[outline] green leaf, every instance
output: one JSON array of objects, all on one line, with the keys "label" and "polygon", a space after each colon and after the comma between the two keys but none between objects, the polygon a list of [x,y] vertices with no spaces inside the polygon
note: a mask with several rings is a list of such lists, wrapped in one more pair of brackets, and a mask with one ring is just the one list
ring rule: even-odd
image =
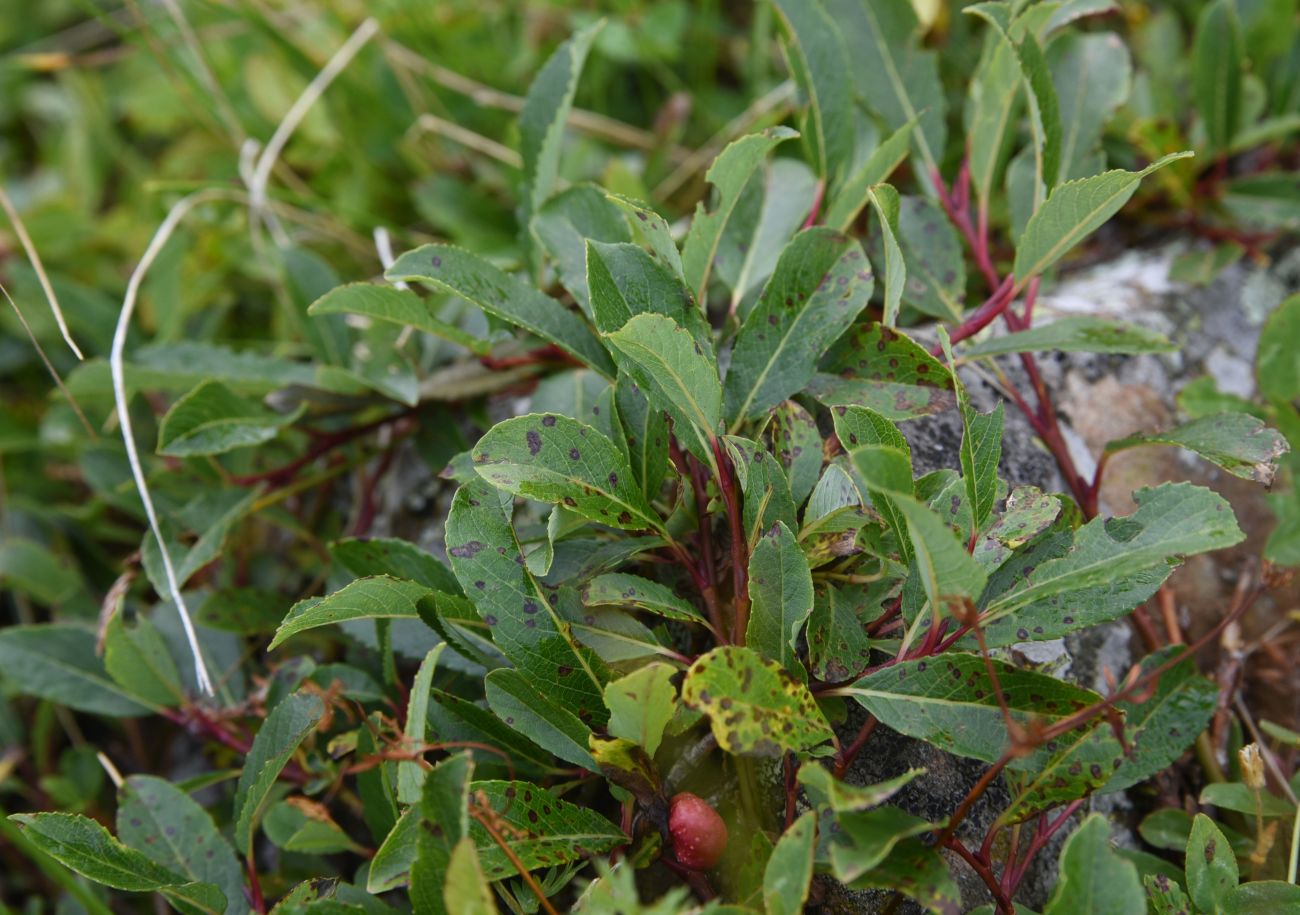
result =
[{"label": "green leaf", "polygon": [[0,668],[6,682],[22,693],[49,700],[76,710],[107,716],[136,716],[148,714],[149,708],[110,678],[101,659],[96,656],[94,633],[72,624],[11,625],[0,631]]},{"label": "green leaf", "polygon": [[748,570],[749,594],[752,604],[746,635],[746,645],[765,657],[776,662],[787,671],[799,670],[798,651],[799,637],[804,624],[813,608],[813,584],[808,564],[793,534],[785,524],[779,521],[765,532],[750,555]]},{"label": "green leaf", "polygon": [[681,256],[673,239],[672,232],[665,219],[647,204],[616,194],[609,194],[609,199],[634,219],[630,222],[634,233],[649,250],[663,263],[668,265],[678,277],[685,281],[685,277]]},{"label": "green leaf", "polygon": [[600,187],[582,183],[561,192],[546,202],[534,216],[532,230],[555,263],[561,282],[589,317],[593,317],[591,295],[588,285],[587,246],[590,242],[619,243],[632,241],[632,234],[623,210],[612,201]]},{"label": "green leaf", "polygon": [[445,886],[455,849],[469,836],[469,791],[474,768],[472,754],[463,751],[440,761],[429,773],[424,783],[419,805],[411,809],[418,812],[418,822],[423,828],[416,829],[410,840],[415,847],[415,853],[410,865],[410,895],[413,908],[417,915],[440,915],[463,910],[450,907],[446,898]]},{"label": "green leaf", "polygon": [[455,912],[459,915],[496,915],[499,911],[472,839],[464,838],[453,848],[447,867],[443,893],[446,911]]},{"label": "green leaf", "polygon": [[723,232],[740,196],[750,177],[776,145],[799,134],[786,127],[775,127],[741,138],[729,144],[717,158],[706,173],[706,180],[714,186],[716,205],[707,211],[703,202],[698,205],[682,251],[682,263],[685,281],[699,303],[705,302],[709,276]]},{"label": "green leaf", "polygon": [[958,915],[961,911],[961,893],[938,849],[926,845],[918,838],[908,838],[898,843],[887,856],[853,884],[854,889],[873,887],[892,889],[914,900],[928,911],[945,915]]},{"label": "green leaf", "polygon": [[97,822],[81,815],[62,813],[12,814],[9,819],[21,825],[24,836],[36,846],[75,872],[96,882],[120,890],[143,892],[183,886],[188,882],[183,876],[157,864],[143,854],[122,844]]},{"label": "green leaf", "polygon": [[1155,915],[1191,915],[1191,904],[1180,885],[1164,874],[1144,874],[1143,882],[1151,912]]},{"label": "green leaf", "polygon": [[778,156],[768,161],[751,177],[723,234],[714,266],[714,275],[731,290],[730,312],[743,322],[753,307],[759,290],[771,275],[781,251],[806,222],[817,194],[819,180],[803,161]]},{"label": "green leaf", "polygon": [[1001,457],[1004,422],[1003,405],[1001,401],[990,414],[980,414],[959,394],[964,431],[960,451],[960,464],[976,531],[982,529],[989,517],[997,498],[998,466]]},{"label": "green leaf", "polygon": [[[1096,518],[1078,531],[1067,554],[1038,565],[1024,584],[990,599],[985,606],[985,619],[991,621],[1035,605],[1041,609],[1048,599],[1096,587],[1110,586],[1131,576],[1156,574],[1158,585],[1183,556],[1229,547],[1244,538],[1227,503],[1214,492],[1185,483],[1140,489],[1133,495],[1139,509],[1131,515],[1112,519]],[[1087,605],[1077,607],[1080,616],[1090,611]],[[1023,626],[1028,614],[1023,611],[1017,618]],[[1059,613],[1059,607],[1053,604],[1050,613]]]},{"label": "green leaf", "polygon": [[675,271],[640,246],[628,243],[608,244],[589,240],[586,244],[586,268],[595,324],[599,332],[606,334],[619,330],[635,315],[646,313],[663,315],[688,328],[701,343],[709,340],[709,331],[691,294]]},{"label": "green leaf", "polygon": [[518,416],[497,424],[481,438],[473,450],[474,469],[490,484],[509,493],[544,502],[562,505],[591,521],[623,529],[663,531],[662,523],[643,495],[623,454],[608,437],[592,428],[566,416],[550,413]]},{"label": "green leaf", "polygon": [[1069,251],[1121,209],[1132,196],[1142,178],[1174,161],[1191,156],[1190,152],[1168,154],[1137,172],[1114,170],[1090,177],[1064,183],[1058,186],[1029,220],[1017,249],[1014,267],[1017,291],[1024,288],[1030,279],[1043,273]]},{"label": "green leaf", "polygon": [[722,418],[722,389],[714,354],[709,348],[700,345],[687,330],[663,315],[643,314],[632,318],[618,331],[605,337],[619,356],[619,366],[631,376],[654,408],[666,411],[672,418],[677,436],[700,457],[711,463],[713,459],[711,444]]},{"label": "green leaf", "polygon": [[884,253],[884,300],[882,324],[890,329],[896,325],[898,313],[907,280],[907,265],[897,238],[899,231],[898,225],[900,204],[898,192],[889,184],[880,184],[868,190],[868,197],[880,228]]},{"label": "green leaf", "polygon": [[1226,180],[1221,198],[1222,205],[1233,222],[1268,230],[1293,230],[1300,225],[1300,193],[1294,172],[1265,172],[1245,175]]},{"label": "green leaf", "polygon": [[1178,347],[1161,334],[1142,327],[1089,316],[1073,316],[1064,318],[1026,330],[986,339],[965,348],[960,355],[964,359],[968,359],[1013,353],[1054,350],[1066,352],[1118,353],[1128,354],[1174,352]]},{"label": "green leaf", "polygon": [[80,576],[66,562],[45,546],[26,537],[9,535],[0,544],[0,582],[4,587],[27,595],[43,605],[56,605],[74,597],[83,586]]},{"label": "green leaf", "polygon": [[164,417],[159,428],[158,453],[175,457],[214,455],[271,441],[282,427],[293,422],[298,414],[281,415],[238,395],[217,380],[202,383],[176,402]]},{"label": "green leaf", "polygon": [[286,851],[310,854],[332,854],[346,852],[358,853],[363,849],[350,839],[324,806],[306,798],[296,797],[272,805],[263,819],[263,829],[268,838],[278,847]]},{"label": "green leaf", "polygon": [[147,857],[155,864],[196,883],[215,885],[226,898],[225,913],[236,915],[246,912],[242,871],[231,846],[217,830],[209,813],[185,793],[165,779],[147,775],[135,775],[128,778],[120,789],[117,816],[118,837],[123,844]]},{"label": "green leaf", "polygon": [[129,694],[161,707],[175,707],[184,699],[179,672],[167,644],[148,618],[138,616],[132,626],[126,626],[120,609],[110,619],[105,631],[104,654],[104,665],[110,677]]},{"label": "green leaf", "polygon": [[[175,516],[164,514],[160,520],[164,537],[167,541],[178,582],[182,587],[198,571],[218,557],[229,533],[249,512],[259,496],[256,488],[246,491],[235,489],[215,489],[204,492],[175,512]],[[142,539],[142,564],[151,583],[159,594],[169,593],[157,540],[150,530]],[[181,525],[199,535],[188,548],[181,543],[179,534]]]},{"label": "green leaf", "polygon": [[634,381],[625,374],[621,374],[615,387],[615,397],[619,422],[624,433],[629,455],[629,462],[647,501],[653,501],[658,494],[667,471],[669,449],[667,423],[663,411],[653,409]]},{"label": "green leaf", "polygon": [[1146,915],[1146,898],[1135,866],[1118,856],[1110,844],[1110,827],[1104,816],[1091,813],[1069,837],[1061,854],[1060,875],[1052,896],[1044,910],[1044,915]]},{"label": "green leaf", "polygon": [[363,538],[345,538],[328,544],[331,557],[353,575],[360,577],[385,575],[423,585],[429,589],[452,595],[461,595],[461,588],[455,577],[443,562],[408,540],[398,538],[367,537]]},{"label": "green leaf", "polygon": [[[403,735],[406,746],[417,747],[424,745],[428,726],[428,711],[433,678],[440,657],[446,646],[446,642],[438,642],[424,657],[411,684]],[[403,804],[415,804],[420,799],[426,772],[418,760],[403,760],[398,762],[396,769],[396,793],[398,801]]]},{"label": "green leaf", "polygon": [[485,355],[491,351],[490,343],[436,317],[432,302],[425,301],[412,291],[392,286],[368,283],[353,283],[334,288],[311,304],[306,312],[311,316],[345,314],[352,314],[416,329],[460,345],[479,355]]},{"label": "green leaf", "polygon": [[841,813],[836,819],[839,829],[829,850],[833,872],[842,883],[851,884],[870,872],[874,867],[887,858],[892,850],[903,840],[932,831],[935,825],[893,806],[884,806],[865,812]]},{"label": "green leaf", "polygon": [[1188,895],[1200,911],[1209,913],[1222,911],[1228,897],[1237,886],[1239,877],[1237,860],[1227,839],[1210,818],[1203,814],[1196,814],[1186,847],[1186,870]]},{"label": "green leaf", "polygon": [[1260,394],[1273,401],[1289,401],[1300,396],[1300,295],[1293,295],[1283,301],[1268,317],[1261,330],[1256,363],[1256,375]]},{"label": "green leaf", "polygon": [[310,629],[362,619],[418,619],[420,615],[418,608],[419,602],[431,599],[434,592],[423,585],[385,575],[377,575],[356,580],[324,598],[310,598],[300,601],[293,606],[280,625],[268,648],[274,649],[293,636]]},{"label": "green leaf", "polygon": [[565,126],[570,112],[579,77],[592,42],[605,23],[601,20],[575,33],[553,53],[531,84],[519,115],[520,149],[522,157],[527,210],[529,214],[537,212],[550,195],[558,177],[560,155]]},{"label": "green leaf", "polygon": [[697,660],[688,671],[682,687],[683,704],[706,713],[719,746],[727,752],[747,756],[779,756],[784,752],[806,752],[831,739],[833,733],[807,687],[776,664],[745,648],[727,646],[715,649]]},{"label": "green leaf", "polygon": [[1119,36],[1111,32],[1077,33],[1070,31],[1052,41],[1045,50],[1060,106],[1061,124],[1063,128],[1060,175],[1065,180],[1084,177],[1089,157],[1100,141],[1103,128],[1117,109],[1129,98],[1132,64],[1128,47]]},{"label": "green leaf", "polygon": [[[470,784],[471,804],[486,803],[485,813],[509,841],[511,850],[527,870],[557,865],[606,853],[630,841],[621,830],[592,810],[559,799],[544,788],[522,781],[477,781]],[[477,819],[473,818],[470,829],[485,873],[490,880],[499,880],[517,873],[515,865]]]},{"label": "green leaf", "polygon": [[511,669],[503,668],[489,672],[485,680],[485,692],[489,708],[510,727],[526,735],[540,746],[562,759],[596,772],[600,771],[587,748],[592,730],[576,715],[537,690],[523,674]]},{"label": "green leaf", "polygon": [[[396,888],[407,882],[409,872],[417,857],[421,828],[421,811],[417,805],[404,810],[382,842],[371,860],[367,878],[366,890],[373,894],[383,893]],[[426,790],[430,781],[426,778]]]},{"label": "green leaf", "polygon": [[1004,167],[1014,134],[1014,126],[1023,79],[1013,41],[1007,40],[1007,26],[1017,37],[1023,34],[1031,17],[1037,20],[1042,6],[1032,7],[1013,24],[1005,20],[1008,11],[1000,4],[986,3],[966,7],[964,12],[980,14],[997,33],[969,84],[967,103],[969,162],[972,184],[981,212],[987,214],[998,177]]},{"label": "green leaf", "polygon": [[768,915],[795,915],[804,911],[813,872],[815,843],[817,831],[817,813],[809,809],[786,830],[776,844],[768,861],[763,880],[763,900]]},{"label": "green leaf", "polygon": [[1255,915],[1255,913],[1279,913],[1300,911],[1300,886],[1278,880],[1249,881],[1238,886],[1229,893],[1223,903],[1222,911],[1227,915]]},{"label": "green leaf", "polygon": [[1212,152],[1224,153],[1242,122],[1243,94],[1243,50],[1240,26],[1234,0],[1214,0],[1202,8],[1197,20],[1192,49],[1192,86],[1194,100]]},{"label": "green leaf", "polygon": [[384,275],[391,281],[419,282],[464,298],[488,313],[555,344],[585,364],[612,378],[614,369],[607,352],[588,326],[580,317],[524,281],[507,273],[480,256],[451,245],[426,245],[401,255]]},{"label": "green leaf", "polygon": [[846,330],[868,302],[874,285],[870,268],[858,242],[822,226],[802,231],[785,247],[755,308],[750,312],[737,337],[724,389],[725,413],[735,430],[743,420],[757,418],[802,389],[815,373],[817,362],[829,346]]},{"label": "green leaf", "polygon": [[245,759],[234,800],[236,846],[241,853],[247,854],[252,844],[253,836],[279,774],[302,742],[314,729],[324,713],[324,707],[318,695],[307,693],[294,693],[281,700],[269,714],[259,730]]},{"label": "green leaf", "polygon": [[1254,417],[1241,413],[1230,412],[1203,417],[1164,433],[1138,434],[1108,443],[1105,450],[1109,454],[1140,445],[1161,444],[1184,448],[1194,452],[1235,476],[1269,485],[1276,471],[1278,459],[1289,451],[1289,446],[1281,434]]},{"label": "green leaf", "polygon": [[945,147],[945,94],[939,79],[937,56],[932,52],[919,50],[919,24],[910,0],[879,0],[869,3],[858,0],[826,0],[827,11],[842,31],[854,63],[851,73],[859,93],[890,129],[896,130],[915,121],[912,139],[921,158],[919,172],[927,176],[938,169]]},{"label": "green leaf", "polygon": [[[1169,279],[1173,282],[1184,283],[1195,286],[1207,286],[1228,267],[1239,261],[1246,251],[1245,247],[1236,241],[1229,241],[1207,248],[1196,248],[1183,252],[1176,257],[1169,268]],[[1213,385],[1213,378],[1199,379],[1199,381]],[[1179,391],[1180,398],[1185,396],[1185,391]]]},{"label": "green leaf", "polygon": [[862,811],[879,805],[888,800],[914,779],[925,773],[925,769],[910,769],[900,775],[882,782],[870,785],[852,785],[834,778],[823,766],[810,762],[800,767],[797,778],[809,791],[814,802],[819,805],[825,804],[836,813]]},{"label": "green leaf", "polygon": [[1257,813],[1266,817],[1292,817],[1296,812],[1296,806],[1266,790],[1255,791],[1241,782],[1221,782],[1207,784],[1202,790],[1198,800],[1202,805],[1211,805],[1224,809],[1246,814],[1252,817]]},{"label": "green leaf", "polygon": [[789,52],[795,55],[797,66],[792,67],[803,93],[809,100],[809,109],[802,134],[818,174],[828,188],[838,188],[853,157],[855,139],[852,85],[845,77],[851,70],[848,52],[841,32],[818,0],[773,0],[795,41]]},{"label": "green leaf", "polygon": [[927,598],[934,612],[941,612],[950,599],[977,598],[984,587],[986,579],[985,571],[966,551],[965,547],[934,511],[911,496],[890,491],[889,499],[893,507],[906,521],[906,536],[912,547],[911,555],[917,566]]},{"label": "green leaf", "polygon": [[[948,652],[938,658],[903,661],[878,670],[843,690],[888,726],[906,735],[923,739],[950,753],[995,762],[1009,746],[1003,715],[983,658],[979,655]],[[1100,700],[1096,693],[1032,671],[1021,670],[1001,661],[991,661],[1012,718],[1023,725],[1031,718],[1049,726]],[[1051,751],[1045,747],[1030,756],[1010,763],[1011,769],[1032,769],[1049,758]]]},{"label": "green leaf", "polygon": [[558,704],[601,725],[605,719],[601,694],[607,673],[601,661],[587,648],[578,644],[567,621],[560,617],[550,602],[554,594],[543,587],[523,563],[520,545],[501,504],[497,491],[481,480],[463,484],[454,497],[447,521],[446,541],[452,569],[483,620],[497,646],[537,688]]},{"label": "green leaf", "polygon": [[821,435],[814,417],[797,402],[791,400],[777,406],[774,412],[771,433],[772,451],[785,469],[793,502],[797,506],[802,505],[817,484],[822,465],[823,447]]},{"label": "green leaf", "polygon": [[916,119],[912,119],[901,125],[882,141],[860,167],[844,181],[842,189],[832,199],[823,219],[824,224],[843,232],[850,228],[863,208],[868,205],[870,189],[884,182],[907,156]]},{"label": "green leaf", "polygon": [[606,686],[604,694],[606,704],[610,711],[609,732],[613,737],[629,740],[641,747],[652,758],[659,746],[665,728],[677,710],[677,692],[671,681],[676,674],[674,667],[661,663],[650,663],[619,679],[612,681]]},{"label": "green leaf", "polygon": [[614,606],[634,609],[685,622],[703,622],[704,618],[696,608],[663,584],[627,573],[608,573],[596,577],[582,587],[581,594],[583,603],[587,606]]}]

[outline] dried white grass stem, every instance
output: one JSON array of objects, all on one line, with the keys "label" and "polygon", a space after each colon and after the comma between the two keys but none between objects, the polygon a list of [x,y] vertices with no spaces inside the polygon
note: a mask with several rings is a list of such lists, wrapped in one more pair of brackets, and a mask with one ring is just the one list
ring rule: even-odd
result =
[{"label": "dried white grass stem", "polygon": [[5,212],[36,274],[64,340],[79,360],[84,360],[84,355],[72,337],[53,288],[49,280],[38,253],[17,211],[4,189],[0,186],[0,206]]},{"label": "dried white grass stem", "polygon": [[216,200],[244,200],[244,194],[224,189],[207,189],[187,195],[174,205],[156,231],[140,261],[130,276],[115,331],[109,360],[117,413],[131,471],[151,529],[157,541],[164,570],[169,596],[176,606],[193,658],[198,686],[205,694],[212,695],[214,690],[180,586],[173,561],[163,535],[135,442],[129,411],[123,359],[127,335],[142,282],[148,270],[183,218],[196,206]]},{"label": "dried white grass stem", "polygon": [[488,156],[516,169],[522,168],[523,162],[521,155],[516,151],[487,137],[430,113],[424,113],[419,116],[413,126],[417,129],[442,135],[468,148]]},{"label": "dried white grass stem", "polygon": [[249,180],[250,205],[256,213],[261,214],[266,204],[269,179],[277,159],[293,133],[312,107],[332,82],[346,67],[360,50],[379,30],[379,23],[373,18],[366,18],[308,85],[286,113],[258,158]]}]

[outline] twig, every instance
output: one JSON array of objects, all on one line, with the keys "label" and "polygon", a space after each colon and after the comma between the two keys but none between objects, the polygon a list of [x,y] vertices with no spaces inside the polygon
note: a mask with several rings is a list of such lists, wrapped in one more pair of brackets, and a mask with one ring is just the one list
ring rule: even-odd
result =
[{"label": "twig", "polygon": [[0,206],[5,212],[21,244],[36,275],[65,342],[79,360],[84,361],[84,355],[72,337],[56,295],[33,242],[19,214],[1,185],[0,187]]}]

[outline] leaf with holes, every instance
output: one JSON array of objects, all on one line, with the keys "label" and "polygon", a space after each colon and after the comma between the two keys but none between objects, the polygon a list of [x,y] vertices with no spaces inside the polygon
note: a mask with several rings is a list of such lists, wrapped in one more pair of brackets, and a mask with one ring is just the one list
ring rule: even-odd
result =
[{"label": "leaf with holes", "polygon": [[[515,862],[502,849],[493,833],[508,844],[513,855],[529,870],[557,865],[607,853],[629,841],[628,837],[610,822],[590,809],[559,799],[544,788],[523,781],[477,781],[469,785],[471,819],[470,830],[487,878],[496,881],[518,873]],[[492,825],[492,832],[484,825],[484,821]]]},{"label": "leaf with holes", "polygon": [[464,298],[488,313],[554,344],[609,378],[615,374],[609,355],[586,323],[577,315],[527,282],[509,274],[480,256],[453,246],[435,244],[426,245],[401,255],[384,275],[391,281],[418,282]]},{"label": "leaf with holes", "polygon": [[590,715],[594,724],[603,724],[605,717],[601,695],[607,676],[605,666],[590,649],[578,643],[568,622],[557,613],[552,603],[560,595],[542,585],[526,567],[518,539],[502,506],[498,492],[483,480],[463,484],[454,497],[447,521],[446,542],[452,568],[469,599],[473,602],[495,644],[538,690],[579,716]]},{"label": "leaf with holes", "polygon": [[744,420],[760,416],[801,390],[815,373],[817,362],[826,349],[846,330],[868,302],[874,285],[868,262],[857,242],[830,229],[815,226],[800,233],[786,246],[758,302],[745,320],[733,348],[724,390],[725,414],[735,429]]},{"label": "leaf with holes", "polygon": [[749,649],[737,647],[720,647],[699,658],[688,671],[682,689],[682,703],[707,714],[716,741],[725,751],[744,756],[779,756],[785,751],[801,753],[811,752],[833,737],[833,733],[808,688],[777,665]]},{"label": "leaf with holes", "polygon": [[475,469],[489,483],[512,494],[552,504],[560,504],[587,519],[617,528],[662,530],[662,523],[643,495],[623,454],[608,437],[592,428],[566,416],[551,413],[521,415],[494,425],[479,441],[472,452]]},{"label": "leaf with holes", "polygon": [[1285,438],[1256,418],[1243,413],[1228,412],[1201,417],[1167,432],[1134,435],[1107,443],[1106,452],[1111,453],[1142,445],[1158,444],[1179,447],[1192,451],[1235,476],[1269,485],[1277,469],[1277,461],[1290,450]]}]

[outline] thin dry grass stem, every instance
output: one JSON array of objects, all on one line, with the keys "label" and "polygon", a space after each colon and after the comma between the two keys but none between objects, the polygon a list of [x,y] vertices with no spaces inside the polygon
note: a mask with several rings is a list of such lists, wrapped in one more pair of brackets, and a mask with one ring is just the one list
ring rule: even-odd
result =
[{"label": "thin dry grass stem", "polygon": [[497,160],[508,166],[518,169],[522,168],[523,163],[521,155],[516,151],[485,136],[430,113],[424,113],[419,116],[408,133],[421,131],[438,134],[454,141],[470,149]]},{"label": "thin dry grass stem", "polygon": [[214,99],[220,118],[231,135],[232,145],[238,147],[247,135],[231,103],[210,67],[203,52],[202,45],[183,12],[177,0],[160,0],[180,34],[193,59],[199,80]]},{"label": "thin dry grass stem", "polygon": [[21,310],[6,288],[0,283],[0,291],[8,301],[39,357],[60,391],[64,396],[92,440],[99,439],[97,434],[47,355],[31,328]]},{"label": "thin dry grass stem", "polygon": [[78,359],[84,361],[84,355],[72,337],[56,295],[33,242],[20,216],[6,192],[0,186],[0,206],[5,212],[20,242],[39,281],[64,340]]}]

